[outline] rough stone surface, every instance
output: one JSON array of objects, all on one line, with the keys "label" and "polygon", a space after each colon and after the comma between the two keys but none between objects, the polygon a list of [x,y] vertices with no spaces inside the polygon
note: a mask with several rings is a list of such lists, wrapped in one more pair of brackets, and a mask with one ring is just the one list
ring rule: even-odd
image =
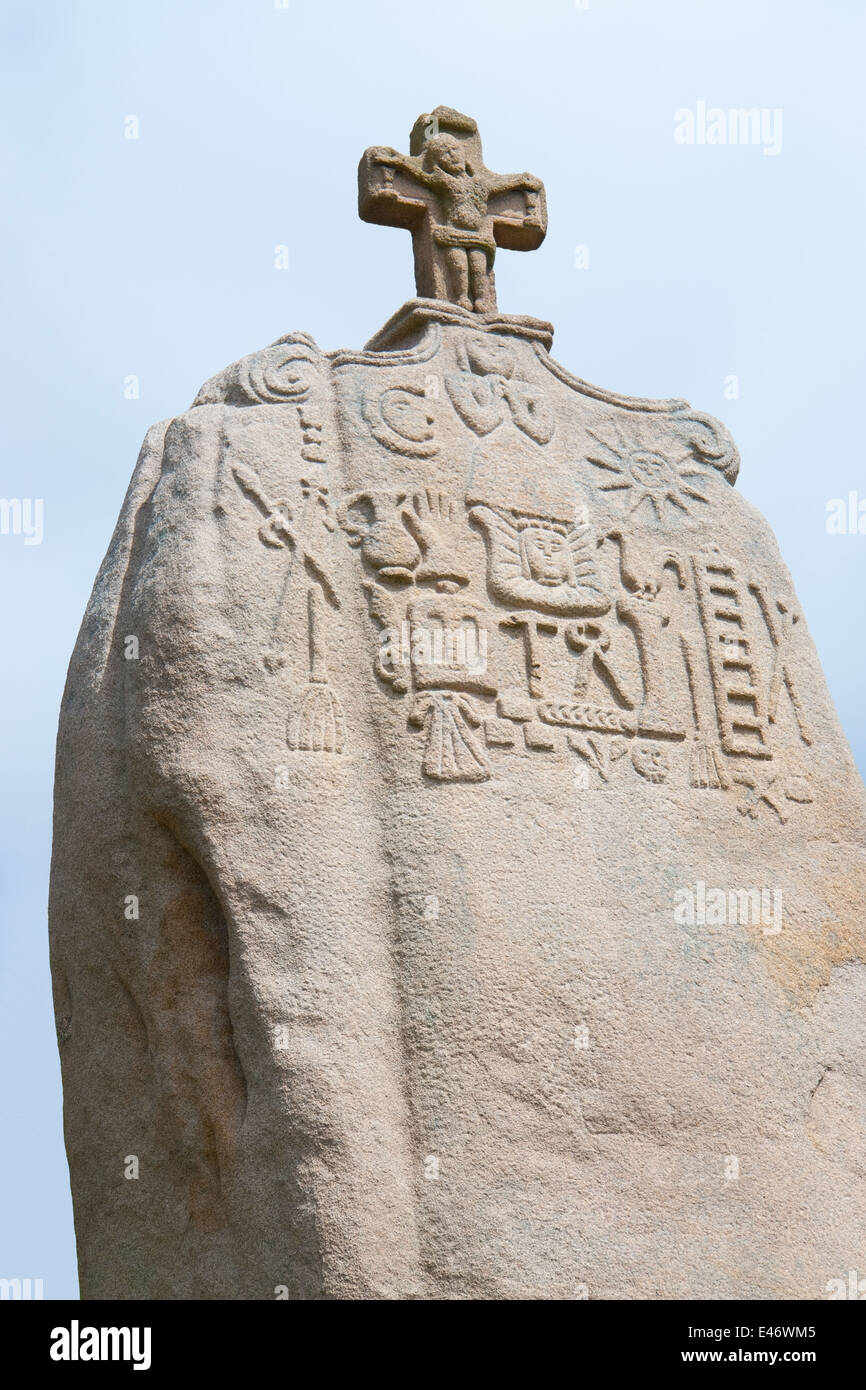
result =
[{"label": "rough stone surface", "polygon": [[72,659],[60,724],[51,905],[52,959],[83,1297],[90,1298],[820,1298],[866,1251],[864,794],[770,527],[734,488],[739,456],[723,426],[683,402],[623,398],[574,378],[548,355],[553,330],[536,320],[468,310],[444,296],[411,300],[363,351],[322,352],[307,334],[292,334],[211,379],[185,414],[149,431]]}]

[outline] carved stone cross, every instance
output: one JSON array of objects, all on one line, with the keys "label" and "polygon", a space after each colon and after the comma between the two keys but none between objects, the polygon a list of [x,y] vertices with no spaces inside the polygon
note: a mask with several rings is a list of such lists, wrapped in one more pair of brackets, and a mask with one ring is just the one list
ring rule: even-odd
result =
[{"label": "carved stone cross", "polygon": [[485,314],[497,310],[493,268],[496,246],[517,250],[535,250],[543,241],[548,223],[543,182],[528,173],[502,176],[485,168],[476,121],[450,108],[439,106],[432,113],[419,116],[411,133],[409,156],[383,146],[366,149],[359,166],[359,215],[367,222],[407,228],[412,231],[417,292],[420,296],[450,301],[467,310]]}]

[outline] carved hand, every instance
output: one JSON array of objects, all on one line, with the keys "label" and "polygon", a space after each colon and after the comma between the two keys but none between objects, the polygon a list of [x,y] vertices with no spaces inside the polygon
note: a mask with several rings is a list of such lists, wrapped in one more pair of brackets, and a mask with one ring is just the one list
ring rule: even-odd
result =
[{"label": "carved hand", "polygon": [[376,162],[383,164],[388,164],[396,166],[403,166],[405,163],[405,156],[401,155],[395,148],[381,146],[383,147],[371,147],[368,151],[369,156]]},{"label": "carved hand", "polygon": [[423,553],[423,561],[416,573],[419,579],[455,580],[460,583],[468,582],[468,577],[458,555],[461,536],[457,512],[454,502],[444,492],[428,489],[414,494],[411,508],[407,507],[402,514],[408,528],[416,540]]}]

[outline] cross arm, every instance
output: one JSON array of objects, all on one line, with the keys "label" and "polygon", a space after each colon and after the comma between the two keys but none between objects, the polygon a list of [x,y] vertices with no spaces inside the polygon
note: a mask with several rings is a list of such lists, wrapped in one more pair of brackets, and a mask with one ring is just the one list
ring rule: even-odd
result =
[{"label": "cross arm", "polygon": [[547,231],[547,211],[544,184],[536,176],[524,172],[510,175],[491,174],[488,210],[493,219],[494,238],[498,246],[514,250],[533,250],[542,244]]},{"label": "cross arm", "polygon": [[358,207],[361,220],[382,225],[397,226],[412,230],[418,226],[428,206],[424,193],[431,181],[430,176],[421,166],[421,161],[411,156],[404,155],[389,147],[369,147],[361,158],[358,171]]}]

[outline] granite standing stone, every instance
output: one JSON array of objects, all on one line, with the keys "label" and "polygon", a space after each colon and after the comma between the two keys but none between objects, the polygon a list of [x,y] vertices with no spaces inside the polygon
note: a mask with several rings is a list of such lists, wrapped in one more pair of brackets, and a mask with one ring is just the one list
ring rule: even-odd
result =
[{"label": "granite standing stone", "polygon": [[551,357],[552,326],[496,310],[493,252],[538,246],[547,226],[541,181],[486,170],[474,120],[442,107],[415,123],[408,155],[373,147],[358,171],[361,217],[412,230],[418,292],[362,350],[325,352],[299,331],[210,379],[186,413],[149,430],[72,658],[60,723],[51,899],[51,948],[82,1291],[84,1298],[814,1299],[866,1259],[865,797],[771,527],[734,489],[740,459],[725,427],[682,401],[626,398],[576,378]]}]

